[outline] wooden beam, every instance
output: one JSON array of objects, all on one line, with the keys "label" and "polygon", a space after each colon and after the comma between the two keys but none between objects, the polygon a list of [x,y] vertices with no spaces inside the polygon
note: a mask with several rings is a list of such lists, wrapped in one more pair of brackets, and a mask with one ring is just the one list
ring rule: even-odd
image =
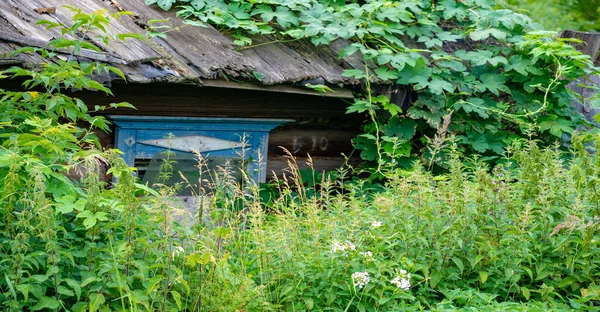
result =
[{"label": "wooden beam", "polygon": [[574,47],[580,51],[585,54],[590,55],[593,62],[597,59],[600,48],[600,33],[590,32],[586,32],[567,30],[563,30],[559,35],[560,38],[571,38],[578,39],[586,43],[582,45],[580,44],[574,44]]},{"label": "wooden beam", "polygon": [[285,85],[275,85],[269,86],[253,84],[254,83],[236,82],[218,79],[219,80],[208,80],[206,79],[201,81],[203,85],[209,87],[240,89],[272,92],[296,94],[313,95],[318,96],[340,98],[351,99],[355,98],[351,90],[345,89],[336,89],[332,92],[327,92],[323,93],[305,88]]}]

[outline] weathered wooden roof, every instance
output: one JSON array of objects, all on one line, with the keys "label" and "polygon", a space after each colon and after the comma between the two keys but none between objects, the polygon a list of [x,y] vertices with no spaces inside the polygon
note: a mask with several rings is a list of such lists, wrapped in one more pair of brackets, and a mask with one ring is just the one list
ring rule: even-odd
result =
[{"label": "weathered wooden roof", "polygon": [[[84,57],[113,64],[121,68],[130,82],[145,83],[156,81],[168,81],[178,83],[210,84],[213,79],[254,80],[254,72],[264,75],[260,82],[264,85],[274,85],[287,84],[314,79],[333,85],[343,86],[354,82],[340,74],[347,68],[361,68],[361,56],[355,55],[339,61],[338,53],[347,43],[340,40],[328,46],[314,47],[310,42],[300,41],[285,44],[278,42],[270,43],[273,39],[266,36],[253,37],[256,47],[241,49],[233,44],[232,40],[212,27],[200,27],[187,25],[172,12],[165,12],[157,8],[145,5],[143,0],[2,0],[0,4],[0,65],[23,63],[31,65],[40,61],[36,56],[21,56],[17,59],[2,56],[15,49],[25,46],[43,47],[54,37],[59,36],[57,29],[47,30],[42,26],[35,24],[37,20],[45,19],[70,25],[72,12],[64,6],[71,6],[80,8],[87,13],[103,9],[111,13],[123,10],[134,12],[135,16],[123,16],[117,19],[113,18],[108,29],[109,35],[124,33],[145,33],[148,20],[169,19],[169,24],[176,30],[168,32],[166,39],[156,38],[147,40],[129,39],[125,42],[113,41],[108,45],[93,37],[89,39],[102,49],[102,53],[86,51]],[[38,13],[40,8],[55,8],[54,13]]]}]

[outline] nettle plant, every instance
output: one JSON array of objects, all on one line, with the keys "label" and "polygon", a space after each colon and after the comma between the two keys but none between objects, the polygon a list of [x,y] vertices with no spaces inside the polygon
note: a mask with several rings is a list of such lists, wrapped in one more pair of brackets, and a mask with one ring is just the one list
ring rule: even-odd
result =
[{"label": "nettle plant", "polygon": [[[343,75],[360,80],[365,87],[348,109],[348,113],[366,113],[369,121],[354,142],[363,159],[376,162],[376,172],[381,172],[382,165],[409,166],[417,155],[427,161],[442,164],[441,156],[425,148],[443,125],[443,119],[451,114],[451,121],[443,132],[455,134],[461,150],[468,154],[477,153],[496,163],[512,139],[534,137],[547,144],[568,138],[578,125],[584,124],[582,117],[572,109],[567,83],[596,70],[589,58],[571,47],[571,39],[557,38],[555,32],[533,31],[529,17],[499,7],[491,0],[436,1],[416,0],[393,1],[387,0],[351,1],[329,0],[145,0],[146,4],[156,4],[165,11],[176,5],[180,17],[193,22],[210,24],[231,35],[239,46],[252,46],[252,34],[271,35],[276,43],[294,40],[309,40],[316,45],[326,45],[336,40],[347,40],[350,44],[340,52],[340,57],[360,52],[364,61],[364,68],[347,70]],[[417,99],[405,110],[374,92],[374,83],[404,85]]]},{"label": "nettle plant", "polygon": [[[229,266],[230,253],[223,249],[242,224],[227,226],[225,216],[234,209],[237,198],[245,198],[246,194],[232,194],[232,190],[243,190],[223,182],[210,205],[212,222],[187,222],[193,225],[184,226],[177,223],[184,218],[199,221],[174,201],[175,189],[163,185],[154,190],[139,183],[132,173],[136,170],[127,166],[116,150],[102,150],[94,131],[108,131],[107,120],[88,111],[88,107],[76,96],[78,91],[94,91],[112,94],[108,88],[98,81],[111,74],[125,78],[119,69],[84,58],[102,50],[92,43],[100,39],[104,44],[133,37],[145,39],[135,34],[108,36],[106,30],[112,17],[103,11],[89,13],[67,6],[74,14],[69,25],[45,21],[37,22],[49,28],[57,28],[62,35],[50,41],[46,49],[24,48],[13,53],[31,53],[41,61],[36,69],[13,67],[2,72],[2,79],[12,78],[23,82],[22,89],[0,90],[0,180],[0,305],[3,311],[228,311],[247,309],[261,312],[261,301],[255,304],[254,285],[242,268],[236,269]],[[113,107],[132,107],[127,103],[113,103],[94,108],[97,113]],[[160,171],[164,177],[175,174],[168,160]],[[114,178],[109,188],[107,180]]]},{"label": "nettle plant", "polygon": [[[0,304],[4,311],[43,311],[55,310],[84,311],[113,310],[117,307],[152,306],[165,310],[174,310],[181,296],[175,289],[181,283],[166,282],[176,273],[165,273],[171,251],[159,225],[142,240],[147,245],[134,247],[134,242],[157,221],[147,215],[136,194],[144,194],[144,187],[136,183],[129,168],[115,151],[101,151],[99,141],[93,131],[108,131],[108,121],[100,116],[92,116],[84,102],[74,96],[73,90],[88,90],[112,94],[97,78],[112,73],[125,78],[119,69],[95,62],[80,56],[102,50],[88,41],[89,37],[101,38],[105,43],[113,39],[105,35],[111,17],[102,11],[87,14],[78,9],[69,7],[73,14],[71,26],[47,21],[38,22],[48,28],[59,28],[63,36],[50,41],[47,48],[23,48],[13,53],[31,53],[41,61],[36,69],[13,67],[2,72],[2,79],[12,78],[23,82],[23,90],[0,90],[0,177]],[[109,190],[101,169],[108,168],[107,174],[117,178],[120,182]],[[125,102],[96,107],[97,112],[112,107],[132,107]],[[154,284],[149,286],[146,281],[151,277]],[[153,250],[146,246],[152,243],[156,245]],[[156,266],[149,270],[150,263]]]}]

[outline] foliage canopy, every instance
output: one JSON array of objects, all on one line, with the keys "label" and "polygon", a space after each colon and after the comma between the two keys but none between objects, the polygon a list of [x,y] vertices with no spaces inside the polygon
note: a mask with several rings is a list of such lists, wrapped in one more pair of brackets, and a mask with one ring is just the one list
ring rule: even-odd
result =
[{"label": "foliage canopy", "polygon": [[540,23],[544,29],[561,31],[565,29],[589,31],[600,31],[600,1],[596,0],[553,0],[549,1],[531,0],[522,1],[508,0],[506,2],[511,9],[523,12],[532,17],[534,21]]}]

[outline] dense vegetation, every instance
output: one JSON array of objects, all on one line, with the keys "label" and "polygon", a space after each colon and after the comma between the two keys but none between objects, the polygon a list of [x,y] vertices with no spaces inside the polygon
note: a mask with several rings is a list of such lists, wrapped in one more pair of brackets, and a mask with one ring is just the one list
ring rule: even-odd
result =
[{"label": "dense vegetation", "polygon": [[[534,311],[559,310],[598,311],[600,303],[600,192],[600,154],[600,137],[585,133],[572,135],[570,154],[542,140],[516,138],[507,148],[499,165],[491,170],[479,156],[465,153],[463,137],[452,135],[446,120],[434,135],[437,144],[430,150],[448,155],[438,162],[448,170],[442,175],[432,175],[429,163],[413,162],[409,169],[400,169],[392,162],[380,162],[378,171],[387,182],[376,189],[364,179],[351,179],[342,168],[334,178],[307,176],[316,186],[308,188],[292,157],[287,178],[276,183],[279,193],[265,206],[257,187],[235,185],[222,173],[220,179],[211,179],[214,195],[199,201],[200,214],[189,215],[172,197],[174,190],[160,184],[153,189],[138,183],[115,149],[103,151],[92,131],[107,129],[104,117],[91,115],[84,103],[71,94],[70,89],[98,90],[110,94],[110,90],[93,79],[100,72],[123,75],[118,69],[77,59],[79,48],[98,49],[77,39],[55,38],[49,46],[73,51],[71,59],[57,58],[54,51],[27,48],[17,52],[37,53],[45,63],[38,71],[13,67],[2,74],[24,80],[24,91],[0,90],[0,267],[0,305],[4,311],[352,311],[463,310],[467,311],[528,310]],[[73,26],[44,22],[49,27],[59,27],[73,38],[84,38],[86,34],[102,35],[109,18],[99,11],[88,15],[74,8]],[[558,41],[544,41],[570,56],[586,60]],[[163,179],[175,174],[167,162],[160,171]],[[115,180],[109,189],[103,175],[103,167]],[[128,104],[113,103],[96,111]],[[198,169],[207,174],[200,156]],[[197,180],[181,186],[196,188]]]},{"label": "dense vegetation", "polygon": [[[439,166],[444,166],[444,156],[428,149],[436,132],[443,127],[445,117],[447,132],[456,134],[458,148],[466,154],[476,153],[485,156],[486,162],[497,163],[513,139],[534,137],[546,146],[569,137],[576,127],[583,125],[581,115],[572,109],[570,95],[566,86],[569,81],[596,70],[590,60],[570,46],[568,39],[556,38],[553,32],[533,31],[531,21],[527,16],[502,8],[492,0],[437,1],[421,0],[391,1],[387,0],[355,1],[317,0],[269,1],[225,0],[147,0],[148,5],[154,3],[167,11],[175,6],[179,16],[194,24],[211,24],[234,37],[239,45],[252,45],[252,35],[273,35],[274,41],[309,40],[316,45],[325,45],[335,40],[346,40],[349,45],[340,52],[340,57],[360,52],[364,61],[365,67],[345,71],[344,75],[361,80],[365,86],[348,109],[348,113],[363,113],[369,121],[364,127],[364,132],[353,141],[363,159],[373,162],[372,177],[379,177],[382,164],[393,163],[399,167],[408,168],[418,156]],[[405,87],[415,100],[406,111],[375,92],[370,82],[395,84],[397,88]]]},{"label": "dense vegetation", "polygon": [[596,0],[553,0],[549,1],[531,0],[522,1],[510,0],[505,1],[509,7],[516,11],[520,11],[532,17],[534,21],[540,23],[544,29],[561,31],[565,29],[589,31],[600,31],[600,1]]}]

